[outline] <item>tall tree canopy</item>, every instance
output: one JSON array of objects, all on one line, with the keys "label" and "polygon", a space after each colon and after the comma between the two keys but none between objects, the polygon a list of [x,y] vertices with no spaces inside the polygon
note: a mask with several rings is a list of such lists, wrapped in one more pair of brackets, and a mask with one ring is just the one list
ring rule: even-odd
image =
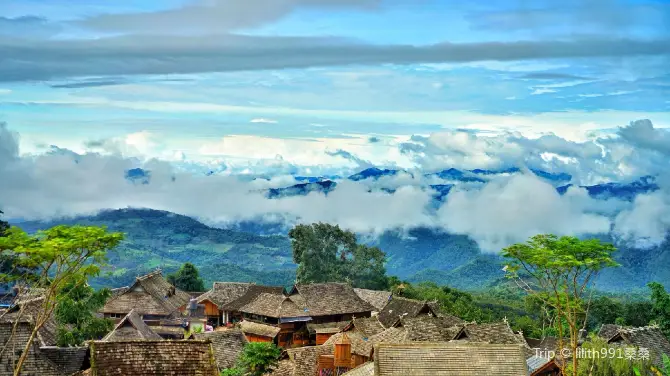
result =
[{"label": "tall tree canopy", "polygon": [[[8,257],[12,260],[12,268],[8,271],[0,273],[0,282],[28,282],[31,288],[43,289],[42,299],[39,307],[28,313],[32,316],[33,328],[17,362],[14,366],[14,375],[19,375],[31,347],[39,330],[49,321],[61,301],[76,290],[67,287],[85,284],[90,277],[99,275],[101,267],[106,264],[106,252],[119,244],[123,237],[121,233],[110,233],[103,227],[57,226],[31,235],[14,226],[9,229],[4,237],[0,237],[0,245],[1,255]],[[20,313],[25,314],[22,307]]]},{"label": "tall tree canopy", "polygon": [[167,276],[169,282],[181,290],[195,292],[205,291],[204,283],[199,274],[199,272],[193,264],[187,262],[176,272]]},{"label": "tall tree canopy", "polygon": [[385,268],[386,255],[379,248],[358,244],[356,236],[353,232],[342,229],[338,226],[324,223],[317,223],[308,225],[298,225],[288,232],[292,243],[294,263],[298,264],[297,283],[340,282],[349,282],[356,287],[364,288],[379,289],[387,288],[388,281]]},{"label": "tall tree canopy", "polygon": [[[507,268],[508,276],[516,280],[526,292],[538,298],[555,313],[559,342],[559,347],[563,348],[563,340],[566,336],[563,327],[567,327],[570,348],[575,355],[579,342],[580,332],[586,325],[589,301],[586,296],[598,272],[604,268],[618,265],[611,256],[616,249],[612,244],[602,243],[597,239],[581,240],[575,237],[564,236],[560,238],[554,235],[536,235],[525,243],[512,245],[502,250],[503,254],[509,261]],[[578,356],[572,356],[572,373],[576,376],[578,368]]]},{"label": "tall tree canopy", "polygon": [[666,336],[670,337],[670,294],[667,293],[664,287],[659,283],[653,282],[648,284],[648,286],[651,290],[651,297],[653,305],[652,312],[660,328]]},{"label": "tall tree canopy", "polygon": [[[0,236],[4,236],[5,233],[10,227],[9,223],[1,219],[0,220]],[[0,216],[4,215],[4,212],[0,210]]]},{"label": "tall tree canopy", "polygon": [[58,324],[57,337],[57,342],[58,346],[79,346],[88,340],[95,340],[100,339],[112,329],[114,325],[113,321],[103,318],[96,317],[94,313],[103,307],[106,301],[111,295],[111,291],[107,288],[96,291],[85,283],[79,282],[71,281],[60,291],[57,297],[57,305],[55,311],[55,316]]},{"label": "tall tree canopy", "polygon": [[246,344],[242,353],[237,361],[237,365],[233,368],[228,369],[221,371],[221,376],[262,376],[268,374],[278,363],[282,353],[281,349],[272,343],[253,342]]}]

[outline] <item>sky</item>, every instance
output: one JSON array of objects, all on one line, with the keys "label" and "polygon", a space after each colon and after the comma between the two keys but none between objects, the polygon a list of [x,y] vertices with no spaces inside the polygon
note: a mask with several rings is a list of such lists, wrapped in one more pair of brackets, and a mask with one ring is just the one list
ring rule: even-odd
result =
[{"label": "sky", "polygon": [[[65,0],[0,0],[0,209],[15,218],[39,218],[86,213],[106,208],[149,205],[220,223],[272,215],[303,221],[326,220],[366,232],[426,225],[473,236],[489,249],[537,231],[599,233],[619,228],[620,237],[661,241],[670,225],[670,195],[665,188],[633,202],[594,202],[577,189],[574,197],[555,196],[552,184],[526,174],[499,177],[482,186],[463,187],[436,212],[427,211],[426,181],[415,178],[386,183],[404,186],[393,194],[370,193],[367,184],[344,182],[334,194],[271,201],[249,191],[295,184],[290,175],[346,175],[371,166],[430,172],[449,168],[476,169],[534,168],[572,174],[575,186],[627,181],[651,174],[664,183],[670,149],[670,2],[657,0],[495,0],[483,2],[432,0],[139,0],[74,2]],[[153,171],[151,185],[138,187],[127,182],[123,171],[139,167]],[[533,213],[519,211],[529,197],[539,200]],[[535,229],[548,210],[562,213]],[[271,180],[240,179],[241,175],[264,175]]]}]

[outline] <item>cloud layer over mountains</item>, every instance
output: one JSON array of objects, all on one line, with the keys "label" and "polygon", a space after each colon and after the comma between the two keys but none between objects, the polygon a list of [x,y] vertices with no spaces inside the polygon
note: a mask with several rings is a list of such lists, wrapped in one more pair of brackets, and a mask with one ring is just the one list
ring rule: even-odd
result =
[{"label": "cloud layer over mountains", "polygon": [[[0,126],[0,208],[11,218],[36,219],[94,213],[102,209],[129,207],[146,207],[171,211],[196,217],[217,225],[244,220],[281,220],[289,223],[327,221],[361,232],[380,233],[387,230],[427,226],[470,236],[486,251],[495,251],[510,243],[521,241],[536,233],[583,234],[613,233],[621,239],[644,245],[659,244],[670,229],[670,186],[668,178],[670,131],[656,128],[646,119],[619,129],[616,134],[595,136],[584,142],[573,142],[551,134],[531,139],[519,134],[478,135],[471,132],[453,131],[413,137],[399,144],[387,144],[388,148],[414,163],[415,168],[385,176],[358,180],[338,178],[336,187],[326,195],[320,192],[269,199],[266,189],[286,187],[299,183],[294,176],[286,176],[282,158],[277,159],[277,172],[262,170],[268,178],[251,179],[249,174],[206,174],[185,169],[177,163],[127,156],[121,146],[104,153],[77,153],[55,147],[40,155],[22,155],[19,149],[18,136],[5,125]],[[611,182],[629,182],[648,175],[654,176],[660,189],[638,195],[631,201],[621,197],[595,198],[580,186]],[[344,176],[356,172],[322,166],[294,166],[289,170],[297,175],[316,170]],[[356,170],[369,165],[350,151],[324,152],[324,158],[350,158]],[[476,177],[471,180],[430,173],[454,167]],[[572,181],[546,179],[538,172],[572,174]],[[435,201],[436,190],[448,184],[455,184],[443,201]],[[140,179],[129,179],[129,171],[141,171]],[[555,188],[569,183],[574,184],[562,194]],[[376,140],[375,147],[386,141]]]}]

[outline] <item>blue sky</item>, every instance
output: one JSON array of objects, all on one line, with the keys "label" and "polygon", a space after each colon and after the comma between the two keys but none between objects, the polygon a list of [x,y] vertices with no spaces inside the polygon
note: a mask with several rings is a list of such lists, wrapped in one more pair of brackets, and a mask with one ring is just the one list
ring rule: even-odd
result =
[{"label": "blue sky", "polygon": [[[670,14],[670,2],[654,0],[474,1],[418,0],[200,0],[122,1],[2,0],[0,18],[0,208],[13,218],[40,218],[87,213],[107,208],[145,206],[186,214],[219,224],[274,215],[289,221],[331,221],[365,233],[427,225],[471,236],[488,250],[539,232],[563,234],[613,232],[622,238],[660,243],[670,228]],[[262,190],[296,184],[292,174],[345,176],[371,165],[425,172],[447,169],[523,169],[517,174],[490,177],[484,184],[459,184],[440,208],[433,208],[430,184],[452,184],[414,172],[376,181],[340,181],[335,192],[269,201]],[[553,185],[529,173],[526,167],[570,174],[575,185],[630,181],[652,174],[661,188],[633,200],[595,200],[577,186],[560,196]],[[126,170],[139,167],[151,172],[151,183],[136,185],[123,178]],[[240,179],[240,174],[262,174],[273,179]],[[379,188],[398,188],[393,195]]]}]

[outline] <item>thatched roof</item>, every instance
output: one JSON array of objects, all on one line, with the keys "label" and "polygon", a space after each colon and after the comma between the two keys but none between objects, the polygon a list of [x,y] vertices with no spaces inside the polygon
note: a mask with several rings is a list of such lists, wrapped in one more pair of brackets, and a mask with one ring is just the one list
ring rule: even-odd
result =
[{"label": "thatched roof", "polygon": [[157,334],[143,321],[138,313],[133,309],[115,326],[113,330],[106,335],[102,340],[110,342],[136,340],[161,340],[162,338]]},{"label": "thatched roof", "polygon": [[184,375],[205,376],[218,376],[218,370],[214,358],[212,347],[209,341],[141,341],[111,342],[95,341],[91,343],[91,373],[96,376],[180,376]]},{"label": "thatched roof", "polygon": [[380,344],[375,346],[374,357],[374,376],[526,376],[528,371],[523,350],[521,345],[508,345],[440,343],[409,343],[407,344]]},{"label": "thatched roof", "polygon": [[246,334],[250,334],[260,336],[272,338],[276,337],[280,331],[280,328],[270,325],[258,323],[246,320],[243,320],[240,324],[240,330]]},{"label": "thatched roof", "polygon": [[367,302],[374,307],[376,311],[382,310],[391,299],[391,292],[356,288],[354,288],[354,292],[362,299]]},{"label": "thatched roof", "polygon": [[377,316],[366,318],[353,318],[350,325],[346,330],[352,329],[355,331],[360,333],[364,338],[373,336],[385,330],[385,329],[379,321]]},{"label": "thatched roof", "polygon": [[628,345],[640,348],[647,348],[650,352],[652,361],[656,364],[662,364],[662,355],[665,354],[670,356],[670,343],[658,326],[645,326],[647,327],[625,328],[621,328],[613,337],[609,339],[608,343],[624,343]]},{"label": "thatched roof", "polygon": [[368,313],[376,310],[373,306],[359,297],[350,285],[343,283],[317,283],[313,284],[303,284],[295,285],[290,294],[291,298],[297,293],[305,300],[309,316],[320,316],[345,314]]},{"label": "thatched roof", "polygon": [[140,277],[137,277],[135,283],[125,291],[111,298],[100,311],[104,313],[121,313],[126,314],[134,309],[140,314],[157,315],[161,315],[165,316],[170,315],[189,302],[191,298],[189,294],[174,287],[163,277],[161,271],[158,270]]},{"label": "thatched roof", "polygon": [[302,317],[309,316],[302,300],[299,296],[285,297],[287,296],[268,293],[261,293],[253,300],[239,309],[240,312],[275,318]]},{"label": "thatched roof", "polygon": [[207,300],[211,302],[221,309],[224,305],[237,299],[244,295],[249,289],[252,284],[250,283],[226,282],[214,282],[212,289],[199,296],[196,298],[198,303],[202,303]]},{"label": "thatched roof", "polygon": [[248,342],[243,332],[238,329],[231,329],[229,330],[225,330],[209,332],[197,333],[195,335],[195,339],[200,340],[207,340],[211,341],[217,364],[220,369],[232,368],[236,363],[239,356],[243,351],[245,346]]},{"label": "thatched roof", "polygon": [[393,296],[391,300],[379,313],[379,320],[384,327],[388,328],[397,324],[401,318],[408,318],[415,317],[421,314],[426,314],[430,313],[434,316],[438,315],[434,305],[430,304],[432,302],[415,300],[396,296]]}]

